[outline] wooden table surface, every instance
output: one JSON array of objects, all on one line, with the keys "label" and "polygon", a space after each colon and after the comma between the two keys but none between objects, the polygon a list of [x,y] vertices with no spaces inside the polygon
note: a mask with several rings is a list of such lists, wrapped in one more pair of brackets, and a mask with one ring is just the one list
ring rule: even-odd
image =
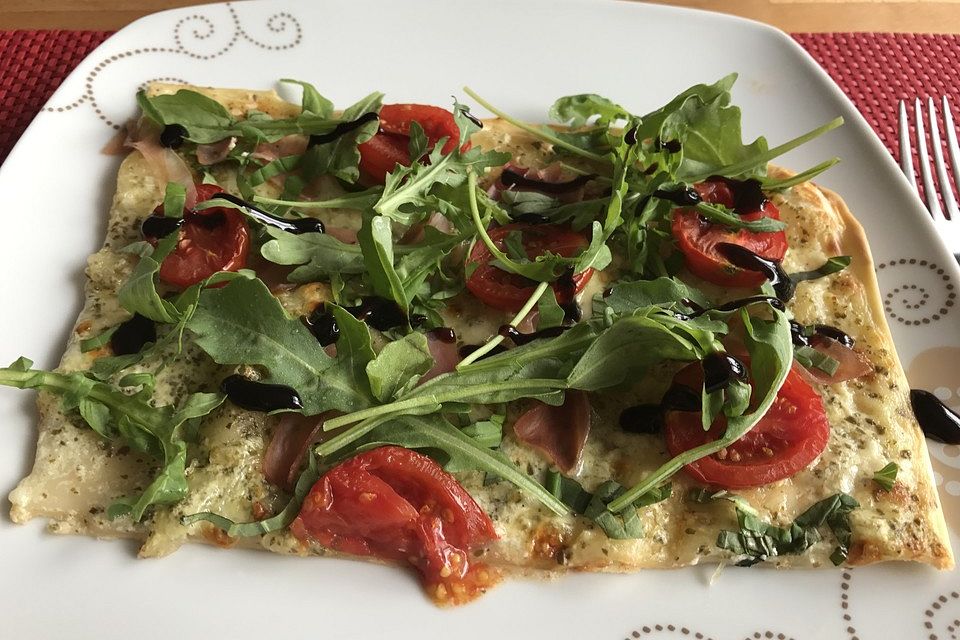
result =
[{"label": "wooden table surface", "polygon": [[[732,13],[769,23],[790,32],[882,31],[891,32],[923,32],[960,34],[960,0],[652,0],[657,3],[687,6]],[[137,0],[135,9],[130,6],[134,3],[117,0],[0,0],[0,29],[86,29],[109,30],[118,29],[140,16],[168,8],[204,3],[204,0]]]}]

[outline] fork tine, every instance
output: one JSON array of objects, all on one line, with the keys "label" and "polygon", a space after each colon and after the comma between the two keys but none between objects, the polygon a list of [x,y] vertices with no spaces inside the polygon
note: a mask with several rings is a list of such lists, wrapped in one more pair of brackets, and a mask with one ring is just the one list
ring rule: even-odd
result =
[{"label": "fork tine", "polygon": [[921,99],[915,98],[914,111],[916,127],[916,138],[918,150],[921,179],[927,200],[928,209],[935,220],[943,220],[944,216],[940,206],[930,170],[925,131],[923,119]]},{"label": "fork tine", "polygon": [[943,95],[941,103],[945,128],[945,132],[947,143],[947,147],[954,179],[954,184],[960,195],[960,146],[957,139],[957,130],[952,116],[951,107],[947,96]]},{"label": "fork tine", "polygon": [[917,186],[915,173],[913,165],[912,151],[909,136],[909,122],[907,113],[906,102],[900,99],[898,106],[898,126],[899,140],[900,162],[901,168],[905,176],[915,191],[917,190]]},{"label": "fork tine", "polygon": [[942,145],[937,118],[935,103],[932,97],[928,97],[928,116],[930,127],[930,136],[935,169],[945,210],[951,220],[957,220],[960,216],[944,161],[942,150]]}]

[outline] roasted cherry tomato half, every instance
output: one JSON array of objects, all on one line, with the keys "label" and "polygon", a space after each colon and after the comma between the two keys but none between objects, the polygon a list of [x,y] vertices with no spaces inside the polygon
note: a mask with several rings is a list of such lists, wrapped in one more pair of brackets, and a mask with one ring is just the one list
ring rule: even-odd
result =
[{"label": "roasted cherry tomato half", "polygon": [[[442,153],[450,153],[456,146],[459,136],[459,130],[451,112],[436,106],[413,104],[392,104],[381,107],[380,116],[379,132],[366,142],[358,146],[361,155],[360,168],[372,182],[383,183],[387,174],[393,170],[397,164],[409,166],[411,162],[409,155],[409,136],[411,122],[416,122],[422,127],[431,147],[444,137],[448,138],[442,148]],[[462,148],[464,152],[469,149],[470,144],[468,141]]]},{"label": "roasted cherry tomato half", "polygon": [[[535,290],[537,284],[528,278],[507,272],[491,264],[493,257],[486,245],[478,239],[471,252],[467,262],[477,265],[465,284],[472,294],[489,306],[506,311],[519,311]],[[489,230],[489,235],[495,246],[503,250],[507,236],[514,231],[521,232],[524,247],[530,260],[549,251],[565,257],[573,257],[582,252],[589,244],[584,236],[562,226],[546,224],[533,225],[527,224],[509,224]],[[561,283],[554,284],[558,302],[562,304],[571,303],[574,295],[582,290],[595,271],[591,268],[573,276],[573,287],[565,286]]]},{"label": "roasted cherry tomato half", "polygon": [[[159,274],[160,280],[177,287],[186,288],[220,271],[238,271],[246,265],[250,242],[250,233],[243,215],[235,209],[224,207],[214,207],[200,210],[185,210],[183,222],[179,229],[179,238],[176,248],[162,262]],[[204,202],[223,190],[216,185],[202,184],[197,186],[197,202]],[[162,215],[162,208],[158,208],[156,212]]]},{"label": "roasted cherry tomato half", "polygon": [[[685,472],[700,482],[725,489],[737,489],[761,486],[790,477],[806,467],[826,448],[830,429],[821,398],[793,367],[772,406],[756,426],[729,447],[686,466]],[[703,431],[700,412],[668,411],[665,416],[665,436],[668,449],[673,456],[721,437],[727,426],[726,418],[720,415],[708,431]],[[679,372],[673,384],[685,385],[697,390],[701,389],[703,376],[700,363],[692,363]]]},{"label": "roasted cherry tomato half", "polygon": [[359,454],[325,473],[311,489],[290,529],[299,539],[315,541],[326,547],[347,553],[409,563],[419,571],[432,596],[442,601],[463,602],[479,594],[495,580],[492,569],[475,562],[469,553],[471,549],[498,538],[490,519],[461,485],[430,458],[408,449],[394,446],[385,446]]},{"label": "roasted cherry tomato half", "polygon": [[[773,260],[781,260],[786,253],[787,241],[784,231],[769,232],[733,231],[723,226],[707,222],[693,209],[678,208],[673,212],[672,233],[677,244],[684,257],[686,266],[694,275],[715,284],[728,287],[758,287],[766,280],[762,274],[735,266],[720,254],[716,248],[719,243],[729,243],[741,246],[760,256]],[[704,202],[719,204],[733,208],[734,196],[729,186],[722,180],[710,180],[694,185]],[[741,217],[748,222],[767,217],[780,220],[779,208],[766,199],[758,210],[741,213]]]}]

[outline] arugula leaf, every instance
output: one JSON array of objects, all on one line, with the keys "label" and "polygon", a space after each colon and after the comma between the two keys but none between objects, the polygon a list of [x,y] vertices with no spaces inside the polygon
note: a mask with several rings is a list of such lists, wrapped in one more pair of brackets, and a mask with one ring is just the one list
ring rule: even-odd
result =
[{"label": "arugula leaf", "polygon": [[680,109],[688,101],[692,99],[697,101],[701,104],[708,104],[721,102],[725,99],[729,101],[730,91],[738,77],[735,72],[722,78],[712,85],[697,84],[680,93],[665,105],[645,115],[640,119],[641,123],[636,133],[639,140],[657,137],[669,117]]},{"label": "arugula leaf", "polygon": [[565,313],[556,300],[556,292],[552,289],[544,293],[537,301],[538,312],[537,331],[560,326],[564,323]]},{"label": "arugula leaf", "polygon": [[139,497],[125,499],[110,507],[108,514],[112,517],[126,513],[139,522],[149,506],[174,503],[186,496],[187,488],[185,473],[186,451],[185,432],[191,431],[188,423],[208,414],[222,404],[225,398],[222,394],[197,393],[187,398],[178,411],[169,406],[154,407],[148,398],[127,394],[105,383],[92,380],[79,372],[65,374],[30,369],[31,363],[22,358],[8,368],[0,370],[0,384],[25,389],[41,389],[62,396],[65,410],[78,409],[83,418],[93,430],[103,437],[123,441],[158,460],[161,467],[159,474]]},{"label": "arugula leaf", "polygon": [[[359,166],[360,156],[358,145],[371,139],[378,132],[379,120],[373,119],[327,143],[313,145],[305,153],[302,160],[303,176],[307,182],[320,175],[331,175],[351,183],[356,183],[359,178]],[[383,93],[374,92],[344,110],[341,119],[344,123],[354,121],[367,113],[379,113],[382,106]],[[329,113],[320,115],[329,118]]]},{"label": "arugula leaf", "polygon": [[621,318],[595,340],[579,360],[567,378],[569,387],[589,391],[610,387],[629,379],[637,379],[643,376],[651,366],[664,360],[695,360],[703,357],[699,345],[691,342],[655,317],[638,315]]},{"label": "arugula leaf", "polygon": [[243,523],[237,523],[223,516],[209,512],[204,512],[182,516],[181,523],[185,526],[202,521],[209,522],[233,538],[251,537],[285,529],[292,523],[299,513],[303,501],[320,476],[318,460],[315,453],[310,452],[307,467],[301,474],[296,484],[293,496],[283,510],[271,517],[263,520]]},{"label": "arugula leaf", "polygon": [[823,265],[813,270],[790,274],[791,281],[798,282],[817,279],[841,271],[850,265],[852,259],[851,256],[838,256],[829,258]]},{"label": "arugula leaf", "polygon": [[565,476],[554,470],[547,470],[544,485],[550,493],[563,502],[575,513],[583,515],[593,499],[593,494],[585,490],[577,480]]},{"label": "arugula leaf", "polygon": [[173,323],[179,319],[179,313],[173,303],[160,297],[157,291],[155,277],[159,272],[162,260],[175,249],[178,238],[178,234],[170,234],[160,240],[155,248],[146,242],[138,242],[124,248],[123,251],[140,255],[140,260],[127,280],[121,287],[118,293],[119,304],[129,312],[141,315],[158,322]]},{"label": "arugula leaf", "polygon": [[137,100],[146,116],[162,125],[178,124],[186,128],[189,140],[199,144],[217,142],[232,134],[226,133],[235,125],[235,120],[220,103],[197,92],[183,89],[171,94],[149,97],[142,91],[138,92]]},{"label": "arugula leaf", "polygon": [[261,248],[261,255],[268,261],[282,265],[300,265],[287,276],[290,282],[298,283],[313,282],[326,279],[335,274],[354,275],[366,272],[363,250],[358,244],[347,244],[327,234],[311,233],[291,234],[278,229],[266,228],[266,232],[272,239],[264,243]]},{"label": "arugula leaf", "polygon": [[624,508],[634,499],[662,483],[686,465],[732,444],[757,424],[773,403],[789,372],[793,356],[792,340],[787,316],[775,307],[771,307],[772,321],[751,317],[744,308],[740,313],[745,329],[744,341],[751,357],[750,378],[753,383],[752,396],[755,400],[755,408],[749,413],[728,418],[727,427],[723,436],[713,441],[691,449],[674,457],[609,505],[614,513]]},{"label": "arugula leaf", "polygon": [[327,410],[352,411],[368,406],[372,399],[363,369],[373,356],[366,327],[340,308],[332,306],[341,330],[336,359],[329,357],[301,321],[289,319],[279,303],[260,280],[237,279],[222,288],[202,291],[194,316],[187,322],[187,328],[195,337],[196,344],[205,351],[219,364],[236,364],[259,365],[267,368],[266,382],[288,385],[298,392],[303,402],[305,415],[314,415]]},{"label": "arugula leaf", "polygon": [[590,120],[594,120],[591,124],[599,126],[612,124],[619,120],[626,120],[630,118],[630,114],[624,108],[604,97],[594,94],[580,94],[562,97],[553,103],[548,112],[550,118],[555,121],[571,127],[581,127],[587,125]]},{"label": "arugula leaf", "polygon": [[397,396],[409,390],[416,384],[417,380],[433,366],[434,359],[430,352],[426,336],[416,331],[398,340],[388,343],[373,360],[366,365],[366,371],[374,397],[381,402],[388,402]]},{"label": "arugula leaf", "polygon": [[403,416],[384,423],[372,430],[368,436],[371,441],[367,446],[379,446],[383,444],[392,444],[408,448],[438,450],[444,452],[449,458],[448,464],[459,470],[473,469],[485,471],[513,484],[558,515],[566,515],[569,511],[568,507],[556,498],[535,480],[517,468],[502,454],[488,448],[452,425],[440,415],[423,416]]},{"label": "arugula leaf", "polygon": [[839,158],[834,157],[818,164],[811,168],[790,177],[781,179],[773,179],[768,176],[762,177],[760,179],[762,191],[784,190],[810,180],[840,162]]},{"label": "arugula leaf", "polygon": [[357,235],[359,246],[363,254],[363,259],[370,282],[376,295],[395,301],[406,316],[409,308],[409,300],[394,265],[393,241],[391,220],[385,216],[364,214],[363,224]]},{"label": "arugula leaf", "polygon": [[320,94],[313,85],[307,82],[293,79],[281,79],[279,82],[299,85],[302,89],[302,96],[301,107],[304,112],[310,112],[322,117],[329,118],[333,116],[334,110],[334,106],[332,102]]},{"label": "arugula leaf", "polygon": [[735,212],[723,206],[704,202],[699,202],[695,208],[704,218],[711,222],[722,225],[734,231],[743,229],[754,232],[775,232],[786,228],[786,224],[782,221],[769,217],[764,217],[754,220],[746,220]]},{"label": "arugula leaf", "polygon": [[899,469],[898,465],[894,462],[890,462],[879,470],[874,473],[872,479],[885,491],[892,491]]},{"label": "arugula leaf", "polygon": [[700,306],[707,306],[706,298],[700,291],[674,278],[661,277],[651,280],[621,281],[609,288],[609,295],[594,297],[593,317],[604,317],[608,309],[617,314],[626,314],[655,306],[667,309],[677,309],[683,299],[691,300]]}]

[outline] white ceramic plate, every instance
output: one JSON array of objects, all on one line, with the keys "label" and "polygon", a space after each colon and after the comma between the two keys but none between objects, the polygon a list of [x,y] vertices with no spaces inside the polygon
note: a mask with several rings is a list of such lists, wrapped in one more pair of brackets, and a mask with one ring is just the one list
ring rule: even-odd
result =
[{"label": "white ceramic plate", "polygon": [[[444,104],[466,84],[520,117],[541,121],[555,96],[586,91],[604,94],[642,114],[695,82],[710,82],[734,70],[741,74],[734,97],[744,110],[745,138],[763,133],[775,144],[842,114],[848,125],[787,156],[783,163],[800,169],[835,154],[845,160],[821,181],[841,193],[869,233],[898,349],[915,386],[933,389],[949,403],[960,405],[960,326],[954,287],[960,276],[950,255],[939,246],[921,205],[868,125],[822,70],[787,35],[762,25],[721,15],[630,3],[547,0],[421,0],[414,2],[330,0],[319,2],[265,1],[174,10],[144,18],[117,33],[78,66],[27,131],[0,171],[0,298],[6,308],[0,319],[0,358],[7,362],[24,353],[46,367],[54,367],[81,302],[83,260],[101,244],[118,161],[97,152],[134,110],[133,93],[148,80],[169,79],[214,86],[269,87],[280,77],[307,78],[340,105],[378,88],[392,101]],[[133,544],[48,535],[40,521],[17,527],[4,517],[0,522],[0,611],[4,638],[322,637],[327,638],[568,638],[610,640],[625,638],[805,639],[956,638],[960,631],[960,575],[911,565],[782,573],[761,569],[728,569],[710,587],[711,568],[648,572],[633,576],[577,575],[551,582],[511,580],[467,608],[436,610],[422,595],[413,578],[402,571],[349,561],[293,559],[262,553],[189,547],[162,561],[137,561]],[[32,394],[1,389],[0,492],[5,493],[29,470],[33,454],[35,413]],[[960,456],[956,447],[933,447],[943,501],[953,531],[960,531]]]}]

